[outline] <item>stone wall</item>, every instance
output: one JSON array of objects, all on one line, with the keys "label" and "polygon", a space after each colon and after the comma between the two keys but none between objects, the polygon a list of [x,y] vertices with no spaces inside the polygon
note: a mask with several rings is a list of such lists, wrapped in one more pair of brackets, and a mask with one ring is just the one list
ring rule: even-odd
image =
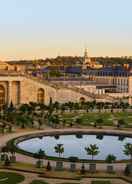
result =
[{"label": "stone wall", "polygon": [[[0,79],[0,83],[5,89],[6,103],[10,104],[11,100],[12,101],[14,105],[25,103],[33,102],[37,102],[38,100],[38,90],[40,89],[44,90],[44,103],[47,104],[49,103],[50,97],[52,98],[53,102],[57,101],[61,103],[68,102],[68,101],[79,102],[81,98],[83,98],[87,101],[91,101],[96,97],[91,95],[87,92],[82,90],[78,90],[78,88],[74,86],[69,87],[61,85],[57,86],[56,86],[49,82],[49,84],[47,81],[35,80],[29,77],[21,76],[12,77],[6,76],[1,76]],[[130,96],[132,95],[132,76],[129,81],[129,93],[118,93],[110,94],[109,92],[109,96],[117,97]],[[97,99],[95,100],[100,101],[107,101],[111,100],[107,98],[107,96],[101,94],[101,96]],[[92,86],[93,91],[95,86]]]},{"label": "stone wall", "polygon": [[57,90],[56,93],[56,101],[63,102],[64,102],[64,103],[69,101],[78,102],[81,100],[79,99],[83,97],[85,100],[89,101],[87,100],[91,100],[91,98],[87,96],[83,95],[79,93],[68,89],[62,89],[64,88]]},{"label": "stone wall", "polygon": [[77,102],[83,97],[86,100],[92,100],[86,95],[80,94],[80,93],[75,91],[75,90],[64,88],[66,87],[53,87],[52,84],[44,83],[44,80],[42,84],[42,82],[28,78],[23,76],[19,76],[13,77],[2,76],[1,78],[0,76],[0,85],[2,85],[4,87],[5,91],[5,103],[10,104],[11,102],[12,101],[14,105],[23,104],[21,103],[37,102],[38,91],[39,89],[43,89],[44,91],[44,103],[47,104],[48,104],[50,100],[50,96],[52,98],[53,102],[58,101],[61,103],[70,101]]},{"label": "stone wall", "polygon": [[31,79],[23,78],[23,81],[21,82],[20,91],[20,102],[22,103],[37,102],[37,97],[38,91],[39,89],[43,89],[45,94],[44,101],[47,104],[49,101],[51,96],[53,100],[54,99],[56,98],[56,90],[53,88],[47,85],[43,84],[40,83]]},{"label": "stone wall", "polygon": [[20,99],[21,103],[28,103],[32,101],[33,102],[37,102],[37,94],[39,89],[44,89],[45,95],[45,101],[44,99],[45,104],[49,104],[50,96],[54,102],[57,101],[59,101],[61,103],[70,101],[79,102],[80,98],[85,98],[85,100],[91,100],[91,98],[85,95],[81,94],[78,92],[74,91],[70,89],[63,88],[56,88],[52,87],[49,85],[35,81],[31,79],[23,78],[23,81],[21,82],[20,91]]}]

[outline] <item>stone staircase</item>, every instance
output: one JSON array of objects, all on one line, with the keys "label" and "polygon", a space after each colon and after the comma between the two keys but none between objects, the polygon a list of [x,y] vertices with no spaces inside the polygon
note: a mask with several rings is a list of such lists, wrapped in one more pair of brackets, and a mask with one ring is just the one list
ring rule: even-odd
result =
[{"label": "stone staircase", "polygon": [[117,100],[117,98],[110,96],[107,94],[97,94],[89,92],[83,89],[81,89],[77,87],[71,86],[64,84],[61,83],[60,85],[60,83],[56,84],[51,82],[50,80],[50,82],[41,78],[35,77],[28,75],[24,76],[29,79],[37,82],[43,84],[47,85],[56,89],[68,89],[81,94],[90,98],[94,100],[97,99],[95,100],[100,100],[101,102],[101,98],[103,101],[104,99],[111,102]]},{"label": "stone staircase", "polygon": [[71,86],[71,87],[67,85],[60,85],[64,88],[69,89],[73,91],[77,92],[81,94],[89,97],[93,99],[104,99],[112,101],[110,100],[115,100],[117,99],[113,97],[106,94],[97,94],[86,91],[86,90]]}]

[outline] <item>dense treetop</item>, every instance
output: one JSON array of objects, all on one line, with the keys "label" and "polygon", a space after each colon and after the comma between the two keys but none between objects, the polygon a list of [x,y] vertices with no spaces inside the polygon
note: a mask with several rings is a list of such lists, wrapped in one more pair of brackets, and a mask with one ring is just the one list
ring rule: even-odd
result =
[{"label": "dense treetop", "polygon": [[[49,65],[81,65],[83,62],[83,57],[75,56],[76,57],[70,56],[59,56],[55,58],[38,59],[36,60],[28,60],[12,61],[7,62],[13,64],[16,64],[14,63],[21,64],[32,64]],[[91,60],[95,61],[101,64],[107,64],[105,65],[109,64],[107,65],[116,64],[132,64],[132,58],[124,57],[91,57]]]}]

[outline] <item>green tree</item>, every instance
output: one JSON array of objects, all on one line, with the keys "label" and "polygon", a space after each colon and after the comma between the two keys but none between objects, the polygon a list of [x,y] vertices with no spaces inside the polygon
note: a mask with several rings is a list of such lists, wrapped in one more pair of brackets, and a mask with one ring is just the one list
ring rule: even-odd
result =
[{"label": "green tree", "polygon": [[11,102],[8,108],[7,107],[7,112],[9,113],[13,113],[11,112],[15,111],[15,108],[12,102],[11,100]]},{"label": "green tree", "polygon": [[103,123],[103,119],[102,118],[98,118],[96,121],[96,125],[100,127],[101,128]]},{"label": "green tree", "polygon": [[54,148],[56,153],[60,154],[59,155],[59,158],[63,152],[64,154],[64,149],[63,144],[57,144]]},{"label": "green tree", "polygon": [[28,116],[24,115],[17,115],[16,120],[17,126],[18,124],[21,128],[25,128],[27,126],[31,123],[31,120]]},{"label": "green tree", "polygon": [[5,132],[6,126],[7,125],[3,122],[1,126],[1,131],[3,135]]},{"label": "green tree", "polygon": [[103,102],[99,102],[98,104],[97,102],[97,107],[99,111],[100,113],[102,109],[103,111],[104,106],[104,103]]},{"label": "green tree", "polygon": [[78,117],[77,119],[76,117],[75,123],[77,124],[81,124],[82,123],[82,119]]},{"label": "green tree", "polygon": [[106,158],[105,162],[106,161],[108,163],[112,163],[116,161],[116,156],[112,154],[109,154]]},{"label": "green tree", "polygon": [[121,107],[122,111],[125,111],[127,108],[128,110],[129,104],[125,102],[121,102],[120,105],[120,109]]},{"label": "green tree", "polygon": [[80,106],[79,108],[79,103],[74,103],[74,105],[73,106],[75,111],[79,110]]},{"label": "green tree", "polygon": [[58,124],[59,126],[60,120],[58,115],[52,115],[50,118],[50,123],[51,121],[52,126],[56,128],[57,126]]},{"label": "green tree", "polygon": [[72,102],[68,102],[67,105],[69,109],[69,110],[71,113],[74,107],[74,103]]},{"label": "green tree", "polygon": [[57,113],[60,108],[60,104],[57,100],[53,105],[55,110],[56,110]]},{"label": "green tree", "polygon": [[93,100],[90,104],[90,108],[92,111],[96,108],[97,102],[96,104],[96,100]]},{"label": "green tree", "polygon": [[95,156],[99,154],[99,147],[95,144],[90,144],[90,146],[86,147],[85,148],[86,153],[87,151],[87,155],[91,155],[92,157],[92,161],[94,157]]},{"label": "green tree", "polygon": [[38,119],[38,129],[40,130],[42,125],[43,125],[42,119]]},{"label": "green tree", "polygon": [[27,114],[30,110],[30,106],[27,104],[23,104],[19,107],[19,111],[23,114]]},{"label": "green tree", "polygon": [[66,109],[66,105],[65,104],[61,104],[60,108],[61,110],[62,115],[64,113]]},{"label": "green tree", "polygon": [[41,168],[43,165],[43,159],[44,159],[46,155],[45,154],[45,150],[44,152],[41,148],[37,153],[33,154],[35,155],[33,156],[39,160],[36,162],[38,168]]},{"label": "green tree", "polygon": [[48,106],[48,113],[50,117],[54,111],[54,107],[51,96],[50,99]]},{"label": "green tree", "polygon": [[123,151],[125,155],[130,156],[130,160],[132,163],[132,144],[130,143],[126,143],[124,146],[124,150]]},{"label": "green tree", "polygon": [[91,102],[87,101],[89,102],[85,102],[85,108],[86,112],[90,112],[89,111],[91,107]]},{"label": "green tree", "polygon": [[40,159],[44,159],[45,155],[45,151],[44,151],[41,149],[40,149],[37,154],[38,158]]},{"label": "green tree", "polygon": [[119,119],[117,124],[117,128],[121,128],[122,127],[126,124],[125,123],[124,119]]}]

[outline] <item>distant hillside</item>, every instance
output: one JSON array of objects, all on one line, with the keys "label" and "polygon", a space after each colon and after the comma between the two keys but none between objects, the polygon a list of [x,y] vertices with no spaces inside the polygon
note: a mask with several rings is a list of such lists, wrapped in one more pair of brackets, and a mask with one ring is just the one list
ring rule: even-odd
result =
[{"label": "distant hillside", "polygon": [[[14,61],[10,61],[7,63],[14,64],[32,64],[49,65],[81,65],[83,62],[83,57],[79,57],[75,56],[77,57],[69,56],[59,56],[55,58],[38,59],[36,60],[26,60]],[[116,64],[132,64],[132,58],[118,57],[91,57],[91,60],[95,61],[101,64],[109,65]]]},{"label": "distant hillside", "polygon": [[112,58],[106,57],[100,57],[96,58],[96,60],[97,61],[102,64],[132,64],[132,59],[130,58],[115,57],[110,57]]},{"label": "distant hillside", "polygon": [[[41,65],[42,64],[46,64],[48,63],[52,65],[81,65],[83,62],[83,57],[79,57],[65,56],[58,56],[60,57],[52,58],[48,58],[44,60],[40,60]],[[91,60],[98,62],[98,63],[107,65],[108,63],[108,65],[115,64],[128,64],[126,63],[130,64],[131,63],[132,65],[132,59],[128,58],[116,57],[91,57]]]},{"label": "distant hillside", "polygon": [[63,65],[71,65],[82,64],[83,62],[83,57],[79,57],[65,56],[57,56],[59,57],[48,59],[50,58],[45,59],[44,61],[45,63],[49,62],[50,64]]}]

